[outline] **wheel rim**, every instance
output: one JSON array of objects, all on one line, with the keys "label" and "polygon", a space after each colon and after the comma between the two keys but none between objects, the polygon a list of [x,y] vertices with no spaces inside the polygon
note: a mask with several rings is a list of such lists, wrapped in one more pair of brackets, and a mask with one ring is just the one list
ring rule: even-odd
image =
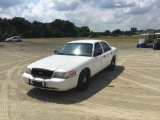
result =
[{"label": "wheel rim", "polygon": [[84,77],[82,82],[85,84],[87,81],[86,77]]}]

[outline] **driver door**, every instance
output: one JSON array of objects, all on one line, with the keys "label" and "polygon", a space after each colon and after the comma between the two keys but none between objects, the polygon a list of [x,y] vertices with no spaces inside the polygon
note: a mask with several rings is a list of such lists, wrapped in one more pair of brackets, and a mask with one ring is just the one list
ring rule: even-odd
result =
[{"label": "driver door", "polygon": [[103,64],[102,58],[103,60],[103,54],[102,56],[103,51],[101,46],[99,42],[97,42],[96,44],[95,42],[94,49],[93,56],[92,67],[91,65],[92,69],[91,69],[93,74],[95,74],[99,72],[102,68],[102,62]]}]

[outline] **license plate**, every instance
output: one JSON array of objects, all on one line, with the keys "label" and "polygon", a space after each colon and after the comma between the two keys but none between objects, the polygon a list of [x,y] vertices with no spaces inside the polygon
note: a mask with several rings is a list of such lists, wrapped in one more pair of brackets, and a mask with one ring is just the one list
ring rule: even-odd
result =
[{"label": "license plate", "polygon": [[33,82],[33,86],[39,87],[43,87],[42,84],[42,82],[32,81]]}]

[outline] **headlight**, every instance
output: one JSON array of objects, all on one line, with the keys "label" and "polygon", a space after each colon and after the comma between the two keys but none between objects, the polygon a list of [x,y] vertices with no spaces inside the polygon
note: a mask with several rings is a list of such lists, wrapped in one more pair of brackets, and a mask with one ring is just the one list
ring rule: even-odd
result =
[{"label": "headlight", "polygon": [[26,68],[25,73],[30,74],[31,74],[31,69],[30,68]]},{"label": "headlight", "polygon": [[70,71],[72,72],[55,72],[53,76],[53,78],[64,78],[65,79],[70,78],[76,76],[76,72],[74,71]]}]

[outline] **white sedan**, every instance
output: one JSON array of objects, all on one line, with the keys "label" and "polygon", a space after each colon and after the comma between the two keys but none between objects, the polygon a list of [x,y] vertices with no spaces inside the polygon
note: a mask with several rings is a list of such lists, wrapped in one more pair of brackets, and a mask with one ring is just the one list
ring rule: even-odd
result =
[{"label": "white sedan", "polygon": [[74,88],[81,91],[85,90],[89,87],[90,78],[102,70],[106,68],[110,70],[114,70],[117,56],[117,50],[115,47],[111,47],[107,42],[100,40],[79,40],[77,41],[72,41],[67,43],[57,50],[54,55],[44,58],[33,63],[28,66],[27,66],[26,70],[23,75],[23,80],[28,84],[37,87],[47,89],[52,89],[58,91],[65,91]]},{"label": "white sedan", "polygon": [[5,42],[21,42],[23,40],[19,37],[21,36],[15,36],[5,39]]}]

